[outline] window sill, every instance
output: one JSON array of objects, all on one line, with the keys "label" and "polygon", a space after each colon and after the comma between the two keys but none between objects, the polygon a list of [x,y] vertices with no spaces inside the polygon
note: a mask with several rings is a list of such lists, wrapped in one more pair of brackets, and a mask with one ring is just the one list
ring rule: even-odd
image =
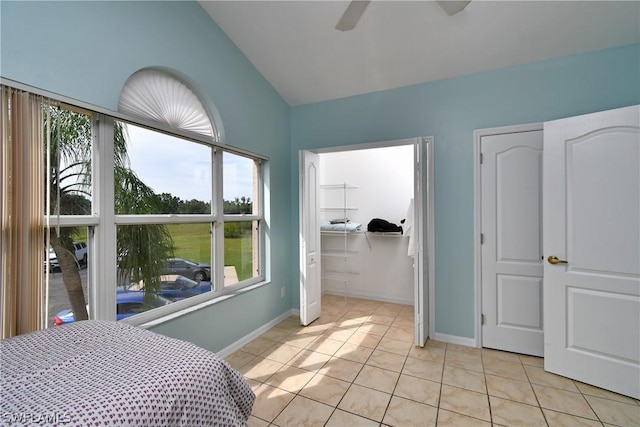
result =
[{"label": "window sill", "polygon": [[151,328],[183,316],[222,302],[237,296],[269,284],[270,280],[264,280],[259,282],[236,290],[226,294],[221,294],[170,313],[164,314],[157,316],[151,316],[152,313],[148,312],[125,319],[120,321],[125,323],[145,329]]}]

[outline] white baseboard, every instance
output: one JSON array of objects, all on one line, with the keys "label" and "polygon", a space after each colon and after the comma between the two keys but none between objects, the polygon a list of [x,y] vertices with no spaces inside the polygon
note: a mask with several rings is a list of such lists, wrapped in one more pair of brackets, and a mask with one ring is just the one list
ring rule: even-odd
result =
[{"label": "white baseboard", "polygon": [[248,334],[216,353],[219,357],[224,358],[241,348],[250,342],[290,316],[299,315],[299,310],[293,310],[293,309],[284,313]]},{"label": "white baseboard", "polygon": [[464,337],[445,334],[439,333],[436,332],[434,337],[431,339],[442,342],[454,344],[461,345],[469,347],[478,347],[475,338],[470,338]]}]

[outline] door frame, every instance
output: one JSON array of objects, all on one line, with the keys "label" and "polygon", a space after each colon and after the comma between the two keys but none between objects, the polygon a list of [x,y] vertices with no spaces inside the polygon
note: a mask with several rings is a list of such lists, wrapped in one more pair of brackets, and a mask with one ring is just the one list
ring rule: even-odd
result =
[{"label": "door frame", "polygon": [[482,231],[481,214],[482,210],[481,201],[482,186],[481,179],[481,139],[486,136],[538,131],[543,131],[543,123],[532,123],[528,124],[492,128],[478,129],[474,130],[473,147],[474,153],[473,157],[474,167],[474,297],[475,301],[474,312],[474,327],[475,335],[473,341],[475,347],[482,348],[482,260],[481,235]]},{"label": "door frame", "polygon": [[[298,152],[307,151],[318,154],[390,147],[396,146],[421,144],[427,146],[423,154],[427,156],[426,172],[428,185],[426,191],[427,211],[423,213],[427,235],[426,241],[423,242],[423,246],[426,250],[428,274],[423,278],[423,289],[428,293],[428,330],[428,337],[434,339],[435,333],[435,253],[434,200],[434,169],[435,157],[434,139],[431,135],[425,137],[409,138],[397,140],[391,140],[349,145],[300,150]],[[299,209],[301,209],[302,201],[302,189],[299,188]],[[299,173],[303,172],[304,165],[301,165],[299,159]],[[300,292],[302,292],[302,282],[300,279]],[[298,246],[298,257],[302,256]],[[299,223],[299,233],[302,231]],[[416,161],[414,153],[414,166]],[[414,193],[414,201],[416,200]]]}]

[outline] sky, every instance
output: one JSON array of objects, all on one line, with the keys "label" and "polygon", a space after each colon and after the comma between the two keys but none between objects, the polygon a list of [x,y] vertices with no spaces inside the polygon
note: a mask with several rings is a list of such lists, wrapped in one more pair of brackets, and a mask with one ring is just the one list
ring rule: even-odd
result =
[{"label": "sky", "polygon": [[[169,193],[183,200],[195,199],[210,203],[211,197],[211,147],[134,126],[129,124],[128,129],[129,138],[128,151],[131,167],[142,181],[153,189],[156,194]],[[229,153],[225,153],[223,168],[223,194],[225,200],[232,200],[237,197],[252,197],[253,174],[252,169],[253,160]]]}]

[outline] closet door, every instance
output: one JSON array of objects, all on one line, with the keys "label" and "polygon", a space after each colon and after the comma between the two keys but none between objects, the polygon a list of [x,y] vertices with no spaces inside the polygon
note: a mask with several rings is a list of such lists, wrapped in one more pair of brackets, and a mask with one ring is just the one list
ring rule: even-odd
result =
[{"label": "closet door", "polygon": [[300,231],[300,319],[302,325],[307,325],[321,316],[321,265],[320,242],[320,226],[318,221],[319,175],[319,155],[308,151],[301,151],[300,158]]},{"label": "closet door", "polygon": [[432,166],[433,152],[433,139],[430,137],[417,139],[414,146],[414,216],[412,235],[409,242],[415,246],[414,261],[414,315],[415,321],[414,344],[421,347],[425,344],[430,328],[429,293],[431,288],[429,284],[433,279],[433,218],[431,211],[433,196],[433,170]]}]

